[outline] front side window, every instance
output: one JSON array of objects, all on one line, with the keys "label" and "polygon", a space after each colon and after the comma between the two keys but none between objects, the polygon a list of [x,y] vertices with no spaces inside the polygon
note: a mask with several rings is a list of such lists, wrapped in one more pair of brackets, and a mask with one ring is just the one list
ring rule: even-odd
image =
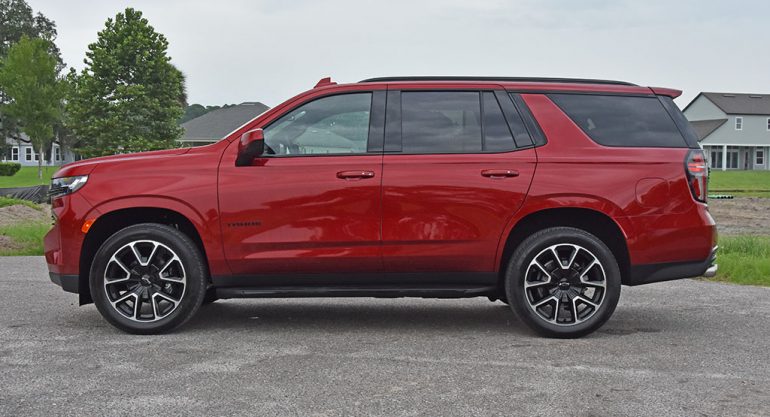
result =
[{"label": "front side window", "polygon": [[367,153],[367,145],[372,93],[362,93],[346,94],[324,97],[302,105],[277,120],[264,129],[265,143],[265,155],[285,155],[362,154]]},{"label": "front side window", "polygon": [[735,129],[738,130],[742,130],[743,122],[743,118],[741,117],[736,117],[735,120]]}]

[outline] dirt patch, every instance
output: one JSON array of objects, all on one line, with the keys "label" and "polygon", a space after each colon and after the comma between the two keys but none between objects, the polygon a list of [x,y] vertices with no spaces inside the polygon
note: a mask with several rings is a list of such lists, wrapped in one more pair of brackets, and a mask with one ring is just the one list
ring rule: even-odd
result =
[{"label": "dirt patch", "polygon": [[709,200],[709,211],[715,219],[717,224],[719,234],[724,235],[737,235],[741,234],[764,235],[770,235],[770,198],[746,197],[736,197],[735,199],[729,200]]},{"label": "dirt patch", "polygon": [[42,205],[40,210],[23,205],[11,205],[13,206],[0,207],[0,227],[34,223],[46,222],[51,220],[50,210],[50,206]]},{"label": "dirt patch", "polygon": [[0,251],[2,251],[7,250],[7,251],[19,249],[19,245],[13,242],[11,238],[7,236],[1,235],[0,236]]}]

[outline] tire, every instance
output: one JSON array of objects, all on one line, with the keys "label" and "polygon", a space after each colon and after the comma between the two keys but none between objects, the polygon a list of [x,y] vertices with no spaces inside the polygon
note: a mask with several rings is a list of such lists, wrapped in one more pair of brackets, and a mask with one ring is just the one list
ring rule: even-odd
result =
[{"label": "tire", "polygon": [[512,309],[524,323],[541,335],[558,338],[578,338],[595,331],[609,319],[614,311],[620,296],[621,275],[618,264],[611,250],[597,237],[583,230],[569,227],[555,227],[539,231],[527,238],[517,247],[509,261],[505,277],[505,290]]},{"label": "tire", "polygon": [[173,227],[151,223],[145,223],[127,227],[115,233],[105,241],[97,252],[91,267],[89,283],[92,297],[99,312],[110,324],[125,332],[137,334],[156,334],[170,331],[185,323],[195,314],[202,303],[206,294],[208,272],[201,254],[191,239]]}]

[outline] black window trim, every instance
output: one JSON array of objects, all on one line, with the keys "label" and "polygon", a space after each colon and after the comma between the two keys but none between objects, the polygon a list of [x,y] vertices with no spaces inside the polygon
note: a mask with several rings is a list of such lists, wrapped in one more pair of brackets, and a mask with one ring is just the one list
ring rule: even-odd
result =
[{"label": "black window trim", "polygon": [[534,147],[538,147],[546,145],[548,142],[546,137],[539,123],[532,113],[524,100],[519,93],[507,91],[506,93],[510,98],[519,114],[522,118],[527,129]]},{"label": "black window trim", "polygon": [[[454,88],[450,87],[446,88],[436,87],[438,88],[408,88],[388,89],[388,93],[385,129],[385,139],[384,154],[389,155],[458,155],[499,154],[511,153],[534,147],[530,145],[519,147],[512,133],[512,129],[510,123],[508,126],[514,145],[514,149],[507,151],[454,152],[430,152],[408,153],[403,152],[402,140],[401,95],[402,92],[475,92],[479,94],[480,108],[480,123],[482,131],[482,145],[484,140],[483,103],[483,92],[501,92],[505,95],[506,91],[503,87],[497,88],[482,87],[480,88]],[[504,106],[500,104],[499,98],[497,103],[501,106],[506,123],[509,123]]]},{"label": "black window trim", "polygon": [[[371,94],[369,131],[367,138],[367,151],[363,153],[340,153],[318,154],[286,154],[282,155],[270,154],[265,154],[261,155],[256,159],[277,159],[307,157],[327,157],[350,156],[348,157],[382,155],[382,149],[376,150],[369,149],[369,144],[372,139],[373,113],[375,105],[375,99],[384,100],[386,94],[376,95],[377,92],[385,93],[386,90],[378,89],[364,89],[366,90],[344,91],[339,91],[317,96],[309,100],[299,103],[284,111],[272,120],[266,125],[259,128],[266,129],[281,119],[281,118],[300,107],[320,99],[335,96],[366,93]],[[384,131],[385,116],[384,111],[381,117],[381,121]]]}]

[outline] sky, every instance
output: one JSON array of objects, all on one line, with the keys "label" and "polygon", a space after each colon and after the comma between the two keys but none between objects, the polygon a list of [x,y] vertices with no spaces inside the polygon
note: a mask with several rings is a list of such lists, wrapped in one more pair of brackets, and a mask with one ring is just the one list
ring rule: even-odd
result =
[{"label": "sky", "polygon": [[313,86],[319,79],[330,75],[334,81],[345,83],[378,76],[407,75],[457,75],[570,77],[626,80],[640,85],[676,88],[685,92],[676,102],[682,108],[701,91],[770,93],[770,1],[656,0],[409,0],[333,0],[329,1],[291,0],[97,0],[27,0],[31,7],[55,21],[59,32],[57,42],[67,64],[81,70],[88,44],[94,42],[106,19],[129,7],[141,10],[154,28],[168,38],[171,61],[186,75],[188,102],[209,105],[258,101],[273,106]]}]

